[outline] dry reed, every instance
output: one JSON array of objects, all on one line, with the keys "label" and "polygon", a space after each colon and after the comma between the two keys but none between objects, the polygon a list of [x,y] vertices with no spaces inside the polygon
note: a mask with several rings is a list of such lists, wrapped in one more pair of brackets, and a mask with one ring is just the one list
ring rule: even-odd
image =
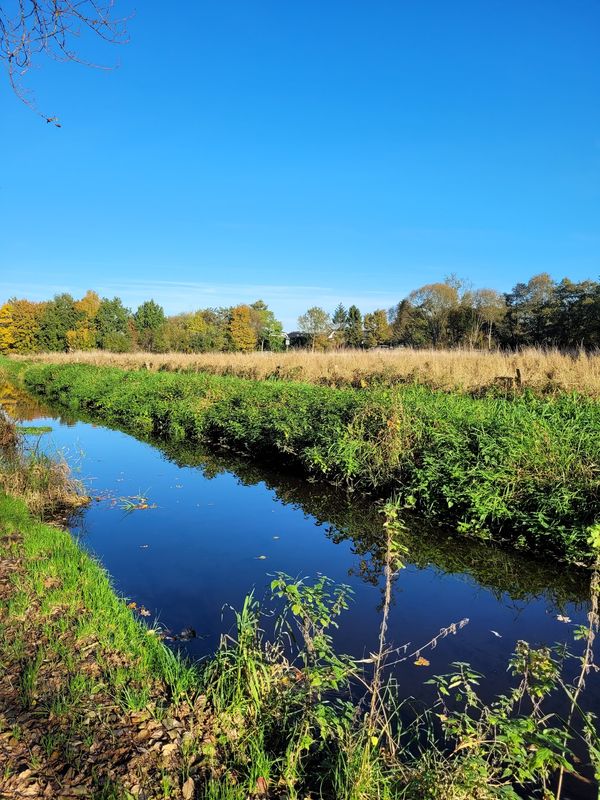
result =
[{"label": "dry reed", "polygon": [[99,351],[39,354],[12,357],[46,363],[83,363],[98,366],[113,366],[129,369],[147,369],[155,371],[201,371],[217,375],[231,375],[258,380],[279,378],[335,386],[365,386],[374,383],[419,383],[435,389],[477,392],[493,386],[510,384],[519,369],[524,386],[543,394],[568,391],[577,391],[593,397],[600,397],[600,353],[580,351],[567,353],[552,349],[529,348],[514,352],[463,350],[421,350],[399,348],[387,350],[337,350],[324,353],[294,350],[282,353],[262,352],[243,353],[155,354],[142,352],[121,354]]}]

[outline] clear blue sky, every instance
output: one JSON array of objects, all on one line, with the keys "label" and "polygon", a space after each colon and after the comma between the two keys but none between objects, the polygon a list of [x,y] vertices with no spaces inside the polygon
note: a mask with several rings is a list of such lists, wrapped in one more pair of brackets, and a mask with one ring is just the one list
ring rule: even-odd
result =
[{"label": "clear blue sky", "polygon": [[[453,272],[478,284],[505,290],[539,271],[579,279],[600,275],[600,3],[596,0],[395,0],[391,2],[340,0],[215,0],[173,4],[143,0],[130,24],[131,43],[121,48],[83,44],[84,54],[119,68],[109,72],[43,61],[28,77],[42,111],[60,116],[61,130],[44,123],[13,97],[5,80],[0,83],[0,300],[15,294],[40,300],[64,289],[78,295],[90,286],[107,295],[120,294],[130,306],[153,296],[169,313],[263,297],[290,328],[307,306],[357,302],[364,311],[394,303],[412,289]],[[130,12],[129,0],[116,0],[117,9]]]}]

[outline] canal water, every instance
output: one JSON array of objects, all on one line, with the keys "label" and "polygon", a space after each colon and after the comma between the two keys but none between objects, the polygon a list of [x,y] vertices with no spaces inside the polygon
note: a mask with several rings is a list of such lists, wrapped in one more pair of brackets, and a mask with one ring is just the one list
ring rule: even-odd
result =
[{"label": "canal water", "polygon": [[[376,503],[257,466],[243,459],[194,448],[177,448],[141,441],[125,433],[43,408],[25,394],[4,390],[4,408],[27,425],[48,426],[51,431],[26,437],[31,445],[53,454],[61,453],[95,501],[72,522],[73,535],[108,569],[117,591],[151,614],[146,619],[158,621],[175,643],[196,660],[216,650],[220,635],[232,628],[232,608],[240,608],[245,595],[251,591],[269,607],[269,583],[278,571],[309,580],[323,574],[353,589],[352,605],[342,618],[335,638],[338,649],[363,658],[376,648],[382,598],[382,516]],[[431,701],[433,688],[425,683],[433,674],[448,672],[453,661],[466,661],[486,676],[483,690],[487,698],[509,686],[508,659],[521,638],[536,646],[565,642],[573,649],[573,626],[586,622],[588,577],[586,573],[498,549],[487,543],[464,541],[441,528],[431,528],[417,518],[406,521],[407,564],[395,580],[388,638],[395,648],[408,645],[407,654],[417,650],[448,626],[467,620],[463,627],[441,639],[435,648],[420,650],[430,665],[417,666],[413,656],[395,667],[404,695]],[[597,680],[590,676],[587,702],[600,708]]]}]

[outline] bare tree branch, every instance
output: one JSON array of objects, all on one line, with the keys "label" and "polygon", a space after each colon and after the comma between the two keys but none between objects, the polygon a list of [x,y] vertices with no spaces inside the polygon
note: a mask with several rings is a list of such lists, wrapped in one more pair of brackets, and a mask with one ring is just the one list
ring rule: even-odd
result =
[{"label": "bare tree branch", "polygon": [[128,43],[127,18],[116,18],[113,13],[113,0],[0,0],[0,60],[4,62],[10,83],[15,93],[20,99],[48,122],[60,127],[56,117],[43,114],[38,110],[29,92],[23,82],[24,77],[34,64],[37,56],[44,55],[59,61],[71,61],[102,69],[111,68],[89,62],[80,56],[75,44],[88,32],[111,44],[123,44]]}]

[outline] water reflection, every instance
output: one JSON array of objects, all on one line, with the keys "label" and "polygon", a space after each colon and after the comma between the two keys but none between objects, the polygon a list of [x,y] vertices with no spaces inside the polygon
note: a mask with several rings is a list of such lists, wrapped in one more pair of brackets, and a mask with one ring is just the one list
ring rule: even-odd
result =
[{"label": "water reflection", "polygon": [[[159,617],[194,658],[209,654],[230,622],[228,606],[240,607],[246,593],[254,588],[259,596],[267,593],[272,574],[281,570],[293,576],[324,574],[352,586],[355,599],[337,634],[338,647],[361,657],[376,646],[382,586],[382,517],[377,504],[320,484],[312,483],[254,465],[246,459],[212,451],[141,440],[40,405],[24,392],[4,386],[0,394],[4,407],[17,418],[52,425],[53,432],[41,438],[43,448],[60,448],[98,501],[73,523],[73,531],[108,569],[119,591]],[[494,688],[506,685],[506,662],[518,638],[541,644],[571,640],[572,626],[560,623],[558,615],[568,616],[574,624],[586,618],[587,574],[458,537],[409,517],[403,539],[408,551],[407,565],[396,582],[389,632],[395,646],[411,642],[418,648],[442,628],[468,617],[471,623],[455,636],[448,636],[436,650],[430,670],[443,671],[452,660],[466,660],[491,677]],[[418,696],[428,675],[410,662],[400,666],[404,691]],[[149,497],[148,509],[124,513],[119,497]],[[198,634],[195,638],[180,635],[191,628]]]}]

